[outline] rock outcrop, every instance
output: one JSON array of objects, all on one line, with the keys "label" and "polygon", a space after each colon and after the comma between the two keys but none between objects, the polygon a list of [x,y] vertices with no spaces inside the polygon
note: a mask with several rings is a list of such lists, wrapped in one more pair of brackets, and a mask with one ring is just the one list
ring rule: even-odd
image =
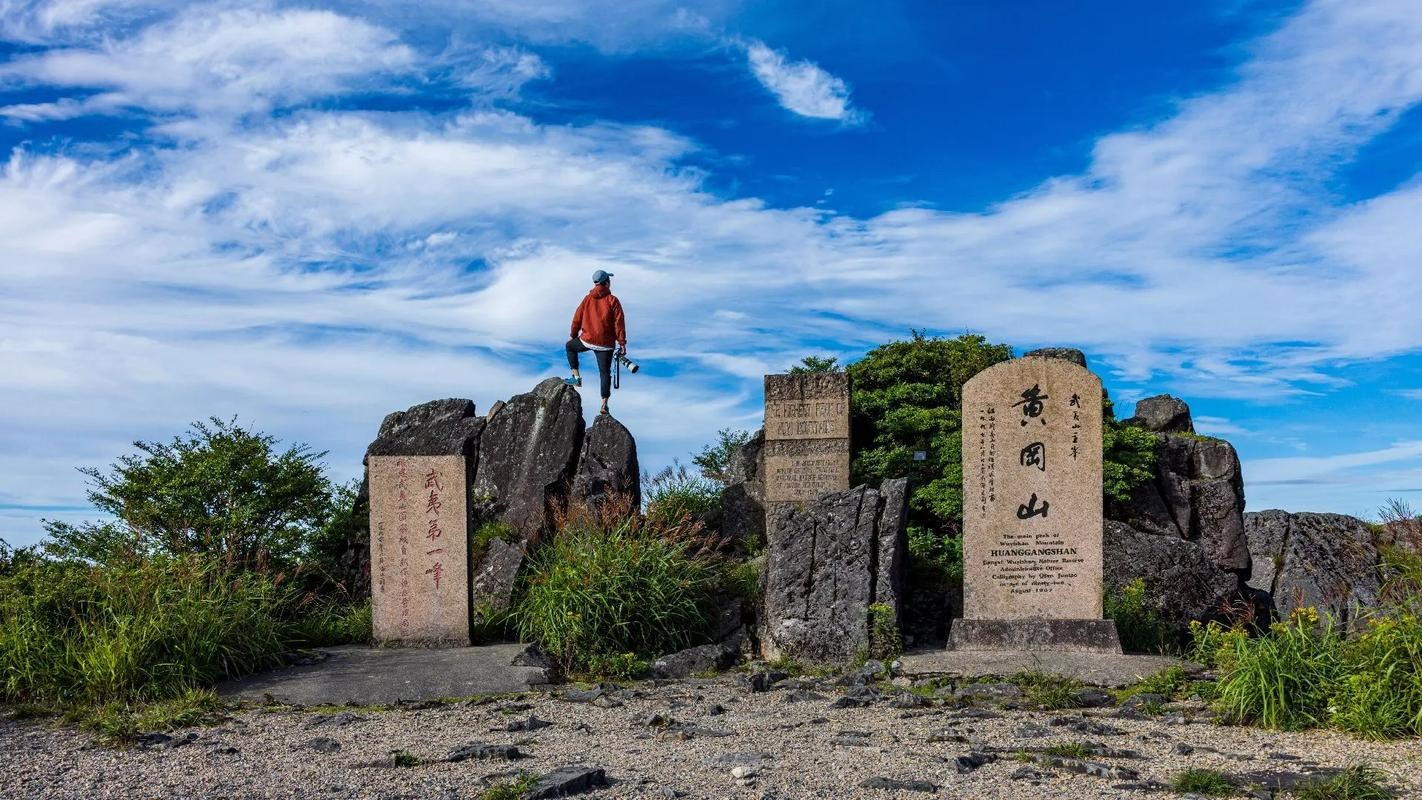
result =
[{"label": "rock outcrop", "polygon": [[724,540],[743,551],[764,541],[766,514],[763,480],[761,474],[761,454],[765,442],[764,429],[756,432],[748,442],[731,455],[727,468],[726,485],[722,492],[721,535]]},{"label": "rock outcrop", "polygon": [[1271,594],[1275,615],[1286,619],[1296,608],[1313,606],[1321,613],[1330,613],[1344,625],[1357,618],[1357,608],[1377,605],[1381,590],[1379,575],[1380,554],[1371,528],[1361,520],[1344,515],[1316,513],[1291,513],[1275,510],[1245,514],[1244,522],[1250,548],[1254,556],[1254,567],[1247,585]]},{"label": "rock outcrop", "polygon": [[630,509],[640,509],[640,472],[635,439],[624,425],[609,415],[600,415],[586,431],[571,494],[573,501],[596,506],[613,494],[625,497]]},{"label": "rock outcrop", "polygon": [[887,603],[897,621],[906,546],[905,518],[906,480],[885,481],[878,490],[861,486],[842,492],[826,494],[802,509],[789,506],[777,509],[771,522],[766,564],[764,608],[759,627],[762,645],[768,658],[788,657],[807,664],[844,665],[870,649],[870,604]]},{"label": "rock outcrop", "polygon": [[1160,437],[1153,480],[1136,486],[1128,503],[1108,502],[1107,517],[1127,524],[1145,532],[1198,542],[1218,569],[1247,574],[1250,566],[1249,546],[1243,531],[1244,489],[1242,472],[1237,454],[1229,442],[1183,433],[1157,432]]},{"label": "rock outcrop", "polygon": [[1194,433],[1194,428],[1189,406],[1181,399],[1168,395],[1159,395],[1142,399],[1136,403],[1134,416],[1125,422],[1157,432]]},{"label": "rock outcrop", "polygon": [[[579,393],[556,378],[543,381],[530,392],[494,404],[487,416],[477,416],[473,402],[463,398],[429,402],[387,416],[366,455],[463,455],[467,464],[471,538],[485,522],[504,522],[510,531],[477,543],[471,574],[473,609],[505,609],[527,552],[549,532],[556,513],[571,499],[594,502],[614,491],[629,495],[634,510],[640,502],[640,477],[635,440],[623,424],[605,415],[586,432]],[[360,592],[369,592],[368,490],[363,484],[356,511],[360,530],[353,529],[343,563],[350,561],[351,584]]]},{"label": "rock outcrop", "polygon": [[1219,570],[1209,559],[1200,544],[1172,536],[1145,532],[1120,522],[1107,520],[1104,527],[1103,552],[1104,582],[1108,592],[1120,592],[1136,579],[1144,580],[1147,587],[1146,602],[1164,619],[1182,627],[1193,620],[1204,620],[1216,615],[1223,603],[1233,598],[1239,591],[1239,578],[1235,574]]}]

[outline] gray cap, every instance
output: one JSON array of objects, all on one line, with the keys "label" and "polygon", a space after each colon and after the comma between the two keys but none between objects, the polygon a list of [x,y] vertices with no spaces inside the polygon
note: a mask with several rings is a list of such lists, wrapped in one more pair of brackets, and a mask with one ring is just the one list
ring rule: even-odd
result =
[{"label": "gray cap", "polygon": [[598,284],[606,283],[614,274],[606,272],[600,269],[594,272],[592,276],[593,283]]}]

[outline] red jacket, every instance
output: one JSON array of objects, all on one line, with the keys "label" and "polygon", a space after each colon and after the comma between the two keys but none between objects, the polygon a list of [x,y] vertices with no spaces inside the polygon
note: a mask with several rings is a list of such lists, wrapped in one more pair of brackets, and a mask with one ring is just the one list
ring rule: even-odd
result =
[{"label": "red jacket", "polygon": [[583,299],[573,315],[570,337],[580,339],[590,344],[610,348],[615,344],[626,347],[626,335],[623,311],[619,301],[606,286],[600,284],[594,286]]}]

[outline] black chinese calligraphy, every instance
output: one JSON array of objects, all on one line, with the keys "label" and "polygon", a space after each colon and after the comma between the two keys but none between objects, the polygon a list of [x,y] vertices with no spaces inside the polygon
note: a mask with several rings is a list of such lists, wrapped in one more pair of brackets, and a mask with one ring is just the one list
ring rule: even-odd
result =
[{"label": "black chinese calligraphy", "polygon": [[1034,492],[1027,503],[1020,505],[1017,510],[1017,518],[1025,520],[1035,516],[1040,516],[1044,518],[1048,517],[1049,502],[1043,499],[1038,507],[1038,497]]},{"label": "black chinese calligraphy", "polygon": [[1024,447],[1020,452],[1020,462],[1022,466],[1030,467],[1035,466],[1041,471],[1046,471],[1046,451],[1044,443],[1040,442],[1034,442]]},{"label": "black chinese calligraphy", "polygon": [[1043,401],[1050,399],[1049,396],[1041,393],[1040,384],[1036,384],[1019,394],[1022,399],[1014,403],[1014,407],[1022,407],[1024,418],[1019,422],[1023,426],[1027,426],[1029,419],[1038,419],[1045,426],[1046,420],[1040,417],[1044,409]]}]

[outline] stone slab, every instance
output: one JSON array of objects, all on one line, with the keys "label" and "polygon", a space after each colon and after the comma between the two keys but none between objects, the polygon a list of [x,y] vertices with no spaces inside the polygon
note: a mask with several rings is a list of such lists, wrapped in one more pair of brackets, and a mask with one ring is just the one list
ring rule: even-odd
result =
[{"label": "stone slab", "polygon": [[466,645],[470,642],[467,461],[464,455],[368,457],[370,503],[371,571],[374,634],[377,641],[388,643]]},{"label": "stone slab", "polygon": [[998,364],[979,373],[966,384],[963,395],[964,541],[964,617],[972,619],[1100,619],[1102,615],[1102,384],[1094,374],[1077,364],[1057,358],[1027,357]]},{"label": "stone slab", "polygon": [[948,651],[935,649],[907,653],[900,659],[904,673],[918,677],[943,675],[959,677],[1007,676],[1026,670],[1039,671],[1076,679],[1088,685],[1112,688],[1126,686],[1176,665],[1191,673],[1202,671],[1201,665],[1175,658],[1164,656],[1070,652],[1040,652],[1020,650],[982,651]]},{"label": "stone slab", "polygon": [[761,453],[766,503],[771,504],[801,504],[814,500],[822,494],[848,490],[850,477],[849,382],[845,373],[765,375],[765,443]]},{"label": "stone slab", "polygon": [[548,681],[546,669],[514,664],[527,658],[527,644],[501,644],[475,647],[451,648],[380,648],[356,645],[320,649],[330,657],[322,662],[251,675],[219,685],[218,694],[224,698],[260,702],[269,696],[280,702],[299,705],[382,705],[524,691]]},{"label": "stone slab", "polygon": [[1114,621],[1103,619],[1066,620],[1058,619],[1020,619],[1006,620],[958,619],[951,623],[947,649],[958,651],[1005,650],[1034,650],[1072,652],[1121,653],[1122,649]]}]

